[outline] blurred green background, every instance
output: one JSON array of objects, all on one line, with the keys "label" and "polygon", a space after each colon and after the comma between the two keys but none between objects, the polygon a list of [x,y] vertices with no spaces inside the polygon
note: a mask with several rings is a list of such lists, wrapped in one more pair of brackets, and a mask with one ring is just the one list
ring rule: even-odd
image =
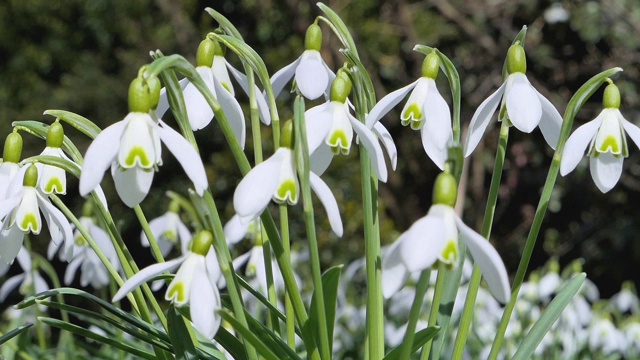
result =
[{"label": "blurred green background", "polygon": [[[51,122],[54,118],[41,116],[45,109],[64,109],[83,115],[103,127],[122,119],[127,113],[127,87],[141,66],[150,61],[149,50],[160,49],[165,54],[179,53],[193,61],[198,42],[217,25],[203,10],[208,5],[227,16],[264,60],[272,74],[301,54],[305,29],[320,13],[313,1],[283,0],[240,0],[234,1],[110,0],[9,0],[0,2],[0,133],[8,135],[12,121],[30,119]],[[500,85],[502,64],[509,45],[523,25],[527,25],[528,76],[533,85],[563,113],[570,96],[590,77],[607,68],[620,65],[625,71],[615,80],[623,96],[621,110],[627,119],[637,124],[640,104],[637,85],[639,81],[640,2],[629,0],[575,1],[437,0],[416,2],[402,1],[331,1],[325,2],[341,16],[353,32],[362,60],[369,70],[378,98],[417,79],[424,56],[411,50],[416,43],[437,47],[456,64],[462,81],[462,121],[465,128],[477,106]],[[585,162],[566,178],[559,178],[530,268],[541,266],[552,256],[563,265],[577,258],[584,259],[584,268],[606,297],[617,291],[623,280],[632,279],[640,286],[637,265],[640,261],[640,150],[631,142],[622,178],[614,190],[602,195],[594,185]],[[511,133],[492,238],[511,273],[515,272],[552,155],[537,129],[533,134]],[[438,170],[423,152],[418,133],[399,125],[399,108],[382,120],[395,138],[399,153],[398,169],[380,189],[384,243],[390,243],[429,209],[432,185]],[[322,256],[325,266],[348,261],[363,256],[359,172],[354,150],[349,157],[335,161],[325,177],[338,199],[345,224],[345,236],[338,240],[329,230],[323,210],[318,211]],[[197,134],[207,165],[211,185],[224,217],[232,216],[230,199],[240,176],[215,122]],[[497,141],[498,128],[494,122],[468,165],[464,219],[476,229],[480,229]],[[164,156],[164,163],[153,183],[158,189],[184,189],[189,183],[171,156]],[[110,185],[105,185],[113,211],[122,221],[123,233],[137,247],[139,230],[132,211],[120,204]],[[324,27],[323,59],[334,69],[343,64],[339,41]],[[164,213],[167,202],[161,190],[157,190],[141,204],[150,218]],[[579,112],[574,128],[595,117],[601,109],[601,91]],[[79,210],[81,205],[75,182],[71,181],[66,201]],[[26,141],[25,156],[39,153],[45,145],[39,141]],[[84,152],[88,141],[67,126],[67,133]],[[290,97],[281,96],[281,118],[290,117]],[[437,82],[445,98],[449,99],[447,80],[441,74]],[[294,243],[305,236],[302,225],[293,228]],[[300,218],[300,206],[291,211],[293,219]],[[229,52],[227,59],[238,66],[238,59]],[[263,140],[268,141],[270,132],[263,127]],[[252,159],[250,143],[246,151]]]}]

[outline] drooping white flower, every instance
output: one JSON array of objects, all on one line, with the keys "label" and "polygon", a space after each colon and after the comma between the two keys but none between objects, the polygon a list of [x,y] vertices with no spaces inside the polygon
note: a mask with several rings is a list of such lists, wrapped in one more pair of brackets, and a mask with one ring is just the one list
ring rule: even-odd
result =
[{"label": "drooping white flower", "polygon": [[605,193],[612,189],[617,183],[622,173],[623,159],[628,156],[628,148],[625,133],[629,135],[636,145],[640,147],[640,128],[625,119],[619,111],[620,95],[618,88],[612,82],[605,90],[603,102],[604,108],[595,119],[579,127],[568,139],[563,150],[560,173],[564,176],[572,171],[580,161],[588,148],[587,155],[590,159],[590,169],[592,177],[599,190]]},{"label": "drooping white flower", "polygon": [[[38,182],[38,186],[43,193],[48,194],[66,194],[66,174],[65,170],[59,167],[41,163],[35,164],[38,168],[40,178]],[[64,132],[61,124],[57,120],[49,127],[46,138],[47,146],[40,155],[50,156],[74,162],[66,156],[61,148],[64,138]]]},{"label": "drooping white flower", "polygon": [[367,116],[366,121],[367,128],[374,129],[380,119],[405,98],[411,90],[411,94],[401,113],[401,121],[404,126],[409,125],[415,130],[420,130],[423,146],[426,153],[439,168],[443,170],[447,155],[447,147],[453,140],[451,113],[448,105],[437,89],[435,79],[437,77],[440,60],[438,55],[432,52],[425,59],[423,63],[423,76],[414,82],[387,95],[378,102]]},{"label": "drooping white flower", "polygon": [[474,114],[470,123],[469,129],[464,148],[465,157],[469,156],[479,143],[499,103],[500,104],[499,121],[507,120],[522,132],[529,133],[539,126],[544,138],[551,148],[555,149],[559,140],[562,118],[551,102],[539,93],[530,83],[525,74],[526,70],[526,61],[524,50],[520,44],[514,44],[509,49],[507,59],[508,78],[495,92],[482,102]]},{"label": "drooping white flower", "polygon": [[152,265],[142,270],[126,281],[115,295],[112,301],[117,302],[138,286],[164,272],[179,268],[169,285],[164,298],[178,306],[190,305],[191,320],[198,331],[209,339],[213,339],[221,323],[221,317],[216,313],[222,306],[217,283],[222,274],[212,244],[213,236],[208,231],[202,231],[194,239],[190,250],[184,255],[173,260]]},{"label": "drooping white flower", "polygon": [[11,184],[8,198],[0,203],[0,219],[1,223],[0,230],[0,260],[6,264],[12,263],[18,253],[26,233],[39,234],[43,226],[40,211],[44,216],[53,242],[64,242],[64,250],[68,259],[73,255],[73,241],[72,230],[69,222],[59,209],[51,204],[47,197],[36,188],[38,176],[37,169],[34,165],[26,165],[15,177]]},{"label": "drooping white flower", "polygon": [[455,213],[453,206],[457,190],[453,176],[446,172],[439,175],[436,181],[434,194],[444,191],[446,193],[434,197],[434,202],[426,216],[418,220],[405,232],[397,240],[384,255],[382,267],[382,290],[385,298],[389,298],[403,286],[410,273],[423,270],[438,264],[453,267],[457,266],[459,249],[458,244],[459,239],[464,241],[475,263],[480,268],[493,296],[502,303],[506,303],[509,299],[511,294],[506,269],[498,253],[487,240],[467,226]]},{"label": "drooping white flower", "polygon": [[319,51],[322,43],[322,33],[320,27],[314,23],[307,30],[305,42],[305,50],[300,57],[274,74],[271,79],[271,83],[275,97],[279,94],[293,76],[296,82],[297,87],[305,98],[312,100],[316,99],[324,94],[328,94],[330,87],[335,75],[328,67],[323,60]]},{"label": "drooping white flower", "polygon": [[[7,297],[15,288],[19,286],[19,293],[25,296],[31,295],[46,291],[50,289],[49,285],[47,283],[37,270],[33,268],[31,257],[28,251],[24,247],[20,247],[17,257],[18,262],[23,271],[23,273],[13,276],[4,281],[4,282],[0,288],[0,303],[4,302]],[[38,305],[42,308],[46,309],[43,305]]]},{"label": "drooping white flower", "polygon": [[[141,105],[133,104],[130,98],[130,107],[132,111],[123,120],[112,125],[103,130],[94,140],[87,150],[85,157],[79,184],[81,195],[85,196],[96,188],[102,180],[105,172],[110,166],[117,192],[124,203],[131,208],[138,205],[146,196],[149,191],[155,171],[162,163],[161,154],[161,141],[165,144],[181,165],[189,178],[193,181],[197,193],[201,196],[208,185],[203,164],[199,155],[189,142],[178,133],[161,121],[157,122],[152,119],[148,112],[151,108],[152,99],[134,100],[145,104]],[[137,78],[132,82],[131,87],[147,87],[143,79]]]},{"label": "drooping white flower", "polygon": [[625,282],[622,286],[621,290],[617,293],[612,296],[610,300],[613,305],[622,313],[630,313],[635,314],[640,312],[640,300],[635,292],[635,288],[632,282]]},{"label": "drooping white flower", "polygon": [[589,349],[593,352],[599,351],[606,355],[610,355],[614,353],[621,352],[626,348],[626,339],[624,333],[618,329],[616,327],[606,316],[596,316],[589,328],[589,334],[588,341]]},{"label": "drooping white flower", "polygon": [[[170,209],[163,215],[150,221],[149,227],[157,242],[163,256],[167,257],[175,245],[179,245],[182,254],[187,253],[189,244],[192,238],[191,233],[187,227],[182,221],[178,213],[178,209],[174,209],[170,204]],[[146,247],[150,246],[149,240],[143,230],[140,235],[142,245]]]},{"label": "drooping white flower", "polygon": [[0,201],[5,200],[8,195],[9,187],[20,168],[19,164],[22,152],[23,141],[21,135],[17,132],[12,132],[6,137],[3,154],[3,157],[0,164]]}]

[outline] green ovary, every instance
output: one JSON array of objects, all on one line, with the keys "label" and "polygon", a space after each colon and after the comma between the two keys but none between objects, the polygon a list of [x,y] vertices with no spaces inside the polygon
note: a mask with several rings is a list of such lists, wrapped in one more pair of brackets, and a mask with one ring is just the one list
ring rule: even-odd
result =
[{"label": "green ovary", "polygon": [[185,287],[183,282],[177,282],[179,283],[171,284],[171,285],[169,289],[167,291],[167,297],[166,295],[167,300],[174,299],[177,303],[182,303],[186,302],[186,298]]},{"label": "green ovary", "polygon": [[423,116],[419,106],[415,103],[411,104],[410,104],[404,112],[401,117],[402,121],[402,124],[406,126],[410,123],[410,119],[411,121],[412,122],[416,121],[421,122]]},{"label": "green ovary", "polygon": [[20,227],[21,230],[26,231],[30,230],[34,233],[38,234],[40,230],[37,217],[36,214],[26,214],[22,220]]},{"label": "green ovary", "polygon": [[141,147],[136,146],[131,149],[125,160],[125,166],[129,168],[133,167],[136,162],[137,158],[139,163],[143,168],[148,168],[152,166],[151,162],[144,149]]},{"label": "green ovary", "polygon": [[621,151],[620,146],[615,136],[611,135],[608,135],[602,142],[598,150],[600,152],[610,152],[614,154],[619,154]]},{"label": "green ovary", "polygon": [[298,191],[296,182],[290,179],[280,184],[279,188],[277,190],[276,194],[276,198],[277,202],[282,203],[286,200],[291,206],[297,202],[298,195]]},{"label": "green ovary", "polygon": [[53,193],[55,189],[55,193],[61,193],[65,190],[59,178],[55,177],[56,178],[51,178],[45,187],[45,192],[48,193]]},{"label": "green ovary", "polygon": [[330,146],[332,151],[335,156],[341,153],[344,155],[348,155],[350,150],[350,145],[345,132],[341,130],[336,130],[338,131],[334,131],[328,141],[328,145]]}]

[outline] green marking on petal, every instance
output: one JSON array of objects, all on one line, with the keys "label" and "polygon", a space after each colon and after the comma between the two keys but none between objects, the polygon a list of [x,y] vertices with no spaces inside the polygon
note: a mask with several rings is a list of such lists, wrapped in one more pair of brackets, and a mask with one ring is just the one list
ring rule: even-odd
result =
[{"label": "green marking on petal", "polygon": [[621,150],[620,144],[618,142],[615,136],[611,135],[608,135],[602,142],[598,150],[598,152],[607,153],[605,152],[610,152],[613,154],[620,154]]},{"label": "green marking on petal", "polygon": [[80,246],[86,246],[87,244],[87,242],[85,238],[81,235],[79,236],[77,236],[74,240],[75,245]]},{"label": "green marking on petal", "polygon": [[332,148],[332,152],[336,155],[340,153],[340,152],[345,155],[349,155],[350,145],[345,132],[341,130],[335,130],[331,135],[328,141],[328,145]]},{"label": "green marking on petal", "polygon": [[228,92],[233,93],[233,91],[230,84],[226,83],[227,82],[222,82],[221,84]]},{"label": "green marking on petal", "polygon": [[403,125],[407,126],[404,122],[411,119],[411,120],[415,121],[417,120],[421,120],[423,117],[420,107],[415,103],[411,103],[406,109],[403,113],[401,117],[403,121]]},{"label": "green marking on petal", "polygon": [[37,234],[40,230],[37,215],[32,213],[29,213],[24,216],[21,223],[20,224],[19,228],[23,231],[30,231]]},{"label": "green marking on petal", "polygon": [[45,193],[54,193],[59,194],[64,193],[64,188],[60,179],[56,177],[52,177],[54,178],[50,178],[44,189]]},{"label": "green marking on petal", "polygon": [[457,241],[453,240],[449,240],[446,245],[441,254],[440,259],[442,262],[448,265],[455,265],[457,262],[458,254],[458,250]]},{"label": "green marking on petal", "polygon": [[176,242],[177,244],[177,234],[175,231],[169,230],[167,230],[162,233],[162,237],[171,243],[175,244]]},{"label": "green marking on petal", "polygon": [[275,201],[279,203],[284,203],[286,200],[288,204],[293,205],[297,203],[298,195],[298,188],[296,182],[290,179],[289,179],[282,182],[276,192]]},{"label": "green marking on petal", "polygon": [[187,299],[185,289],[185,284],[182,282],[172,282],[167,290],[166,300],[174,300],[178,303],[185,303]]},{"label": "green marking on petal", "polygon": [[422,127],[424,123],[424,120],[413,120],[409,122],[410,126],[412,130],[420,130]]},{"label": "green marking on petal", "polygon": [[152,166],[151,162],[148,155],[142,147],[136,146],[131,149],[125,160],[125,167],[132,168],[136,163],[136,159],[143,168],[147,168]]}]

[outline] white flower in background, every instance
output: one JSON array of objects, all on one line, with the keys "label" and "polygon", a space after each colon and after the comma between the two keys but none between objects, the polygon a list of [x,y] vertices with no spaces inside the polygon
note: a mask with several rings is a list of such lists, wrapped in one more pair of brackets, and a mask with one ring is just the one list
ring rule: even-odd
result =
[{"label": "white flower in background", "polygon": [[526,70],[526,61],[524,49],[521,45],[515,44],[510,47],[507,57],[507,71],[509,75],[504,83],[478,107],[471,120],[464,150],[465,157],[469,156],[479,143],[499,103],[500,104],[499,121],[508,121],[522,132],[529,133],[539,126],[544,138],[551,148],[555,149],[559,139],[562,122],[562,117],[552,104],[531,85],[525,74]]},{"label": "white flower in background", "polygon": [[[255,244],[249,251],[233,260],[233,267],[237,270],[246,264],[244,275],[252,280],[248,283],[254,288],[256,288],[266,295],[268,291],[267,277],[264,256],[264,248],[261,243],[259,244]],[[275,257],[272,253],[272,263],[271,265],[274,277],[273,279],[275,288],[277,292],[282,292],[285,288],[284,280],[275,259]]]},{"label": "white flower in background", "polygon": [[589,331],[588,345],[590,350],[593,352],[601,351],[604,355],[610,355],[617,352],[622,352],[626,347],[626,340],[624,334],[618,329],[615,326],[610,320],[602,316],[596,316],[590,326]]},{"label": "white flower in background", "polygon": [[554,260],[548,263],[548,268],[546,273],[539,279],[538,286],[538,295],[543,301],[547,301],[555,294],[562,284],[562,280],[559,273],[559,264]]},{"label": "white flower in background", "polygon": [[9,264],[14,260],[23,242],[25,233],[39,234],[43,226],[40,212],[42,212],[48,225],[52,241],[56,243],[64,242],[64,250],[68,259],[73,255],[73,239],[71,225],[62,212],[50,203],[49,199],[36,188],[38,173],[36,166],[26,164],[14,178],[9,188],[9,194],[7,199],[0,202],[0,219],[2,223],[0,229],[0,261]]},{"label": "white flower in background", "polygon": [[[334,80],[332,84],[330,101],[307,110],[305,114],[308,147],[312,162],[322,163],[322,166],[315,165],[314,171],[324,171],[330,162],[333,156],[341,153],[345,155],[349,154],[353,137],[355,131],[370,157],[373,171],[381,181],[386,182],[388,174],[381,147],[372,131],[350,114],[347,98],[351,91],[351,81],[346,73],[340,71]],[[320,159],[315,153],[321,154]]]},{"label": "white flower in background", "polygon": [[11,132],[6,138],[4,146],[3,155],[0,165],[0,201],[5,200],[8,195],[9,187],[20,168],[19,164],[22,152],[23,142],[21,135],[17,132]]},{"label": "white flower in background", "polygon": [[640,322],[636,321],[627,324],[622,330],[625,336],[626,344],[627,346],[626,351],[627,359],[636,358],[640,355]]},{"label": "white flower in background", "polygon": [[[244,238],[251,222],[257,219],[267,207],[271,200],[277,203],[287,203],[292,206],[297,203],[299,196],[299,183],[296,171],[292,140],[292,123],[288,122],[283,128],[282,141],[283,145],[269,158],[252,169],[239,183],[234,193],[233,203],[236,214],[225,226],[225,235],[228,241],[233,244]],[[336,235],[342,236],[343,228],[337,203],[331,191],[321,178],[310,171],[310,186],[322,203],[327,213],[331,227]]]},{"label": "white flower in background", "polygon": [[595,119],[581,126],[569,137],[563,150],[560,173],[564,176],[572,171],[580,161],[588,147],[587,155],[590,160],[590,169],[592,177],[598,189],[605,193],[612,189],[618,181],[622,173],[623,159],[628,156],[628,149],[625,132],[629,135],[636,145],[640,147],[640,128],[625,119],[619,111],[620,99],[620,94],[616,85],[611,83],[606,87],[603,102],[603,110]]},{"label": "white flower in background", "polygon": [[[23,273],[13,276],[5,280],[0,289],[0,303],[4,302],[7,297],[15,288],[19,286],[19,293],[24,296],[32,295],[49,290],[51,288],[37,270],[33,268],[31,257],[28,251],[23,247],[21,247],[17,255],[18,262],[23,271]],[[43,311],[46,307],[39,305]]]},{"label": "white flower in background", "polygon": [[161,141],[165,144],[181,165],[189,178],[193,181],[197,194],[202,196],[208,185],[204,166],[197,152],[186,139],[161,121],[155,122],[149,114],[158,98],[155,89],[159,90],[159,80],[137,78],[131,83],[129,104],[131,112],[123,120],[104,129],[94,140],[89,147],[85,156],[79,186],[81,195],[85,196],[98,187],[106,170],[110,167],[118,195],[127,206],[134,207],[144,199],[149,191],[155,171],[162,164],[161,153]]},{"label": "white flower in background", "polygon": [[152,265],[142,270],[126,281],[113,298],[112,302],[119,301],[135,288],[147,281],[167,271],[171,271],[179,266],[175,276],[169,285],[165,294],[165,299],[172,302],[177,306],[189,305],[191,320],[195,328],[203,335],[209,339],[213,339],[221,323],[221,318],[216,312],[222,308],[220,296],[217,284],[222,274],[212,245],[213,235],[206,231],[202,231],[193,239],[191,250],[184,255],[173,260]]},{"label": "white flower in background", "polygon": [[322,33],[320,27],[314,23],[307,29],[305,41],[305,50],[301,56],[292,63],[286,66],[274,74],[271,79],[271,83],[275,97],[279,94],[292,77],[294,76],[297,87],[305,98],[313,100],[329,92],[331,83],[335,77],[334,73],[330,70],[323,60],[319,51],[322,44]]},{"label": "white flower in background", "polygon": [[640,312],[640,300],[637,295],[635,291],[635,287],[631,280],[623,283],[620,291],[612,296],[610,300],[613,305],[622,313],[626,313],[628,312],[634,314]]},{"label": "white flower in background", "polygon": [[511,293],[506,269],[498,253],[487,240],[467,226],[463,222],[455,213],[453,206],[456,198],[457,186],[452,175],[446,172],[439,175],[434,186],[434,202],[426,216],[418,220],[405,232],[398,239],[384,255],[382,266],[382,290],[385,298],[389,298],[401,288],[411,272],[424,270],[438,264],[453,267],[458,265],[458,238],[464,241],[475,263],[481,270],[493,296],[502,303],[509,301]]},{"label": "white flower in background", "polygon": [[444,169],[444,164],[447,158],[447,147],[453,140],[451,113],[448,105],[438,91],[435,81],[439,71],[440,57],[433,51],[423,60],[422,77],[416,81],[387,95],[378,102],[367,116],[366,123],[368,128],[373,129],[381,118],[406,97],[407,93],[411,93],[401,113],[401,121],[404,126],[410,125],[413,130],[420,130],[423,146],[426,153],[440,169]]},{"label": "white flower in background", "polygon": [[[169,209],[164,215],[154,219],[149,222],[149,227],[157,242],[161,252],[164,257],[168,256],[174,246],[178,245],[182,254],[186,254],[192,237],[190,231],[180,218],[179,211],[179,205],[175,202],[171,202]],[[140,235],[142,246],[149,247],[150,243],[143,230]]]}]

